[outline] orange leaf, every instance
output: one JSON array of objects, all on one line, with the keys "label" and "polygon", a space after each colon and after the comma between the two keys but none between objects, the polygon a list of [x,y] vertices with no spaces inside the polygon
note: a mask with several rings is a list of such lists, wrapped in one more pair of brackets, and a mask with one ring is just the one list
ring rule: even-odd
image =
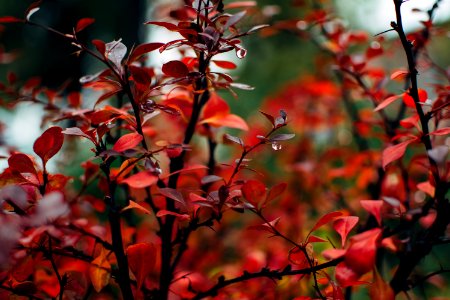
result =
[{"label": "orange leaf", "polygon": [[247,131],[249,129],[247,123],[240,117],[234,114],[223,115],[217,115],[215,116],[201,121],[200,124],[208,124],[214,127],[226,127],[239,129]]},{"label": "orange leaf", "polygon": [[112,149],[113,150],[119,152],[123,152],[123,151],[131,149],[137,146],[143,139],[142,135],[136,132],[132,133],[126,134],[120,137],[114,145]]},{"label": "orange leaf", "polygon": [[333,227],[338,233],[341,237],[342,248],[343,247],[344,247],[347,237],[350,231],[355,227],[359,220],[359,218],[355,216],[345,216],[347,217],[343,217],[339,218],[334,222]]},{"label": "orange leaf", "polygon": [[375,266],[373,270],[373,275],[374,281],[370,286],[369,291],[369,295],[371,300],[393,300],[395,299],[395,295],[390,285],[384,281]]},{"label": "orange leaf", "polygon": [[129,205],[123,208],[121,211],[122,212],[129,209],[137,209],[145,213],[146,214],[151,214],[151,212],[147,209],[139,204],[131,200],[129,201]]},{"label": "orange leaf", "polygon": [[111,266],[107,258],[108,251],[103,248],[100,253],[92,262],[90,267],[89,272],[90,278],[94,288],[99,293],[109,282],[111,274],[110,275],[111,270]]},{"label": "orange leaf", "polygon": [[55,155],[62,147],[64,140],[64,136],[62,132],[62,128],[58,127],[51,127],[45,131],[35,142],[33,146],[34,152],[42,159],[44,166],[47,161]]},{"label": "orange leaf", "polygon": [[409,72],[405,70],[398,70],[394,72],[393,72],[390,77],[391,80],[402,80],[406,78],[408,76]]},{"label": "orange leaf", "polygon": [[138,189],[148,187],[154,184],[158,181],[158,177],[150,172],[146,171],[142,171],[142,172],[137,173],[125,179],[120,181],[119,183],[123,184],[127,184],[129,187]]},{"label": "orange leaf", "polygon": [[147,276],[152,272],[155,265],[156,250],[155,246],[151,243],[140,243],[129,246],[126,251],[130,268],[136,278],[137,284],[137,290],[140,290],[142,284]]}]

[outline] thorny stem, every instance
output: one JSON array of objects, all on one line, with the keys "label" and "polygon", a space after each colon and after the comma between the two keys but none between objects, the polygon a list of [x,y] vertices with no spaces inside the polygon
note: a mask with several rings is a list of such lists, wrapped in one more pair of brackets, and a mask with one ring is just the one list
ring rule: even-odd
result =
[{"label": "thorny stem", "polygon": [[[421,242],[419,243],[415,242],[411,251],[407,251],[401,255],[399,265],[390,283],[392,288],[396,294],[400,292],[410,289],[407,279],[417,265],[424,257],[430,253],[434,243],[444,232],[450,220],[448,216],[450,212],[450,206],[445,197],[448,188],[446,182],[442,181],[439,175],[437,164],[427,152],[431,168],[431,172],[434,178],[436,190],[434,199],[430,202],[434,201],[436,206],[437,216],[431,227],[427,229],[424,233],[419,235],[416,240]],[[407,38],[403,28],[401,10],[402,0],[394,0],[396,15],[396,22],[390,23],[398,34],[402,44],[407,59],[411,85],[409,92],[414,100],[416,109],[423,131],[422,141],[427,151],[432,150],[432,145],[429,133],[428,123],[429,119],[424,113],[420,103],[418,88],[416,62],[415,52],[412,44]]]},{"label": "thorny stem", "polygon": [[267,268],[263,268],[261,271],[252,273],[244,271],[243,275],[230,279],[225,279],[225,277],[220,277],[216,285],[205,291],[197,293],[197,295],[190,300],[199,300],[208,297],[217,295],[219,290],[230,285],[252,279],[259,278],[263,278],[263,277],[272,279],[281,280],[285,276],[289,276],[307,274],[313,273],[336,265],[343,261],[343,257],[326,262],[322,264],[316,265],[312,267],[303,269],[296,270],[292,270],[288,267],[283,270],[271,270]]},{"label": "thorny stem", "polygon": [[[263,220],[270,228],[275,236],[277,236],[285,240],[301,250],[307,260],[310,267],[312,269],[315,267],[314,258],[309,256],[309,255],[305,246],[306,245],[301,245],[295,242],[291,239],[283,234],[270,223],[259,210],[253,209],[254,210],[250,210],[253,212]],[[321,299],[325,300],[326,298],[322,293],[318,285],[317,277],[316,272],[318,271],[312,271],[313,278],[314,282],[314,288]]]},{"label": "thorny stem", "polygon": [[[52,243],[52,238],[49,234],[48,236],[48,258],[56,275],[60,289],[59,294],[59,300],[61,300],[63,299],[64,289],[66,284],[64,279],[63,278],[60,274],[58,270],[58,268],[53,257],[53,255],[52,250],[53,252]],[[66,276],[65,274],[64,277]]]},{"label": "thorny stem", "polygon": [[[173,228],[175,221],[175,217],[169,215],[165,217],[165,221],[161,229],[161,267],[159,293],[160,299],[167,299],[170,285],[173,277],[173,271],[177,266],[172,264],[173,249],[172,236]],[[196,80],[194,88],[195,92],[193,104],[192,113],[185,131],[183,144],[189,144],[195,132],[195,129],[203,107],[209,99],[208,82],[206,77],[206,73],[210,59],[203,51],[199,53],[199,69],[200,77]],[[182,170],[184,166],[185,150],[181,154],[170,161],[170,173],[176,173],[169,177],[168,186],[170,188],[176,189],[179,176],[178,171]],[[176,210],[174,200],[166,198],[166,209],[172,212]],[[197,18],[197,23],[200,27],[200,11],[202,1],[199,1],[199,6]],[[178,250],[182,253],[186,250],[182,247]],[[187,240],[184,245],[186,247]]]}]

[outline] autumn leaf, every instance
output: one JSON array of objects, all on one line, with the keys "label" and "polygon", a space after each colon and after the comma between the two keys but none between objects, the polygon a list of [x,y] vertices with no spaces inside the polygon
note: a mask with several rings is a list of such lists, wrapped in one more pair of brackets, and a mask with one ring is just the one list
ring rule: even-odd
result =
[{"label": "autumn leaf", "polygon": [[380,228],[375,228],[353,236],[350,240],[350,245],[345,255],[345,261],[346,265],[359,275],[363,275],[372,269],[375,263],[375,259],[379,241],[382,231]]},{"label": "autumn leaf", "polygon": [[404,154],[409,144],[410,144],[418,140],[418,139],[419,138],[415,137],[407,140],[403,142],[393,145],[390,146],[385,149],[384,150],[382,154],[382,163],[383,169],[386,169],[387,165],[388,165],[392,162],[401,158]]},{"label": "autumn leaf", "polygon": [[332,212],[328,213],[320,218],[316,223],[315,225],[310,231],[308,235],[308,236],[313,232],[324,225],[332,221],[336,218],[342,215],[342,212],[336,211],[334,212]]},{"label": "autumn leaf", "polygon": [[99,293],[104,287],[108,285],[111,275],[111,266],[109,262],[107,257],[108,251],[103,248],[100,253],[92,262],[89,269],[89,273],[92,284],[94,288]]},{"label": "autumn leaf", "polygon": [[75,28],[75,32],[77,32],[77,33],[83,30],[87,27],[95,22],[95,19],[91,18],[83,18],[78,21],[76,26]]},{"label": "autumn leaf", "polygon": [[137,209],[146,214],[151,214],[151,212],[147,209],[141,205],[137,203],[134,201],[130,200],[129,203],[129,205],[125,207],[120,211],[123,212],[130,209]]},{"label": "autumn leaf", "polygon": [[219,67],[225,69],[234,69],[238,66],[232,62],[228,61],[216,60],[212,60],[213,63]]},{"label": "autumn leaf", "polygon": [[131,149],[137,146],[143,139],[142,135],[136,132],[132,133],[126,134],[119,138],[112,148],[112,150],[119,152],[123,152],[123,151]]},{"label": "autumn leaf", "polygon": [[353,216],[348,216],[344,217],[340,217],[333,223],[333,227],[336,231],[341,237],[341,244],[344,248],[347,237],[351,230],[355,227],[359,220],[359,217]]},{"label": "autumn leaf", "polygon": [[148,171],[141,171],[124,179],[119,181],[119,183],[123,184],[127,184],[129,187],[138,189],[145,188],[151,186],[157,182],[159,177],[155,175]]},{"label": "autumn leaf", "polygon": [[155,264],[156,250],[155,246],[151,243],[138,243],[127,247],[126,252],[128,258],[129,266],[136,278],[137,284],[137,288],[139,291],[141,287],[147,276],[153,271]]},{"label": "autumn leaf", "polygon": [[35,142],[33,146],[34,152],[42,159],[44,166],[47,161],[55,155],[62,147],[64,140],[64,136],[62,132],[62,128],[58,127],[51,127],[45,131]]},{"label": "autumn leaf", "polygon": [[371,300],[394,300],[395,298],[395,294],[390,285],[383,280],[376,267],[374,267],[373,272],[373,283],[370,285],[369,290],[369,295]]},{"label": "autumn leaf", "polygon": [[374,216],[377,221],[377,222],[381,227],[381,210],[383,205],[383,201],[381,200],[361,200],[360,203],[363,208],[368,212]]},{"label": "autumn leaf", "polygon": [[163,64],[162,69],[163,73],[168,76],[177,78],[182,77],[184,77],[188,75],[189,71],[188,67],[182,62],[177,60],[173,60]]},{"label": "autumn leaf", "polygon": [[241,188],[243,196],[244,196],[247,201],[256,207],[257,207],[265,201],[266,195],[266,186],[261,182],[257,180],[247,180]]}]

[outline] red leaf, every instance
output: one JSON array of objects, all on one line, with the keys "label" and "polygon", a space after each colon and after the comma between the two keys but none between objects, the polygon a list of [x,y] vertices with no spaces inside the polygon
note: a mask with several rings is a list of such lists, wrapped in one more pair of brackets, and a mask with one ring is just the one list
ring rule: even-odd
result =
[{"label": "red leaf", "polygon": [[188,221],[190,220],[190,216],[187,214],[181,214],[173,212],[166,210],[161,210],[155,215],[158,217],[162,217],[168,215],[174,216],[182,221]]},{"label": "red leaf", "polygon": [[211,61],[216,65],[221,68],[228,69],[234,69],[238,66],[232,62],[228,61],[216,60]]},{"label": "red leaf", "polygon": [[374,110],[376,112],[382,109],[383,109],[392,103],[396,100],[400,98],[400,97],[404,95],[405,94],[402,94],[398,95],[394,95],[387,98],[382,101]]},{"label": "red leaf", "polygon": [[153,271],[155,264],[156,252],[156,248],[153,244],[149,243],[139,243],[130,246],[126,249],[127,259],[128,257],[129,266],[136,278],[137,284],[137,290],[141,290],[140,289],[146,277]]},{"label": "red leaf", "polygon": [[383,169],[386,169],[386,166],[390,164],[392,162],[396,160],[401,158],[404,154],[408,145],[416,141],[417,141],[417,137],[408,140],[395,145],[390,146],[385,149],[384,150],[382,154],[382,163]]},{"label": "red leaf", "polygon": [[167,22],[162,22],[150,21],[143,24],[150,25],[155,25],[163,27],[171,31],[178,31],[179,29],[177,25]]},{"label": "red leaf", "polygon": [[338,264],[335,269],[335,275],[336,279],[340,286],[345,288],[349,286],[354,285],[360,276],[353,269],[348,266],[347,265],[345,261]]},{"label": "red leaf", "polygon": [[187,66],[182,62],[177,60],[173,60],[166,63],[162,66],[162,71],[165,75],[176,78],[183,77],[187,76],[189,74],[189,70]]},{"label": "red leaf", "polygon": [[350,245],[345,255],[345,264],[349,267],[355,272],[360,275],[362,275],[370,271],[373,267],[375,263],[375,259],[377,250],[379,237],[381,236],[382,230],[379,228],[375,228],[353,236],[350,240]]},{"label": "red leaf", "polygon": [[106,44],[102,40],[94,39],[96,40],[92,40],[92,44],[96,47],[97,51],[103,56],[105,56],[106,48]]},{"label": "red leaf", "polygon": [[305,251],[311,258],[313,249],[312,248],[312,244],[307,244],[305,250],[304,250],[298,247],[295,247],[289,250],[288,260],[293,264],[296,265],[299,269],[306,268],[310,266],[309,263],[308,258],[305,254]]},{"label": "red leaf", "polygon": [[205,119],[204,119],[198,124],[208,124],[214,127],[226,127],[240,129],[246,131],[249,129],[247,123],[240,117],[234,114],[228,114],[226,115],[217,115],[213,117]]},{"label": "red leaf", "polygon": [[[403,101],[407,107],[415,108],[415,102],[412,96],[408,93],[404,93],[403,96]],[[424,102],[428,99],[428,95],[426,91],[422,89],[418,89],[419,101],[423,103]]]},{"label": "red leaf", "polygon": [[430,135],[434,135],[438,136],[450,134],[450,127],[445,127],[447,128],[441,128],[434,131],[430,133]]},{"label": "red leaf", "polygon": [[88,26],[94,23],[95,21],[95,19],[93,18],[83,18],[78,21],[76,26],[75,28],[75,32],[79,32],[83,30]]},{"label": "red leaf", "polygon": [[306,242],[307,244],[310,243],[324,242],[328,242],[328,241],[319,237],[312,235],[311,234],[308,238],[307,242]]},{"label": "red leaf", "polygon": [[20,173],[27,173],[36,174],[36,171],[32,160],[26,155],[21,153],[16,153],[18,154],[13,154],[8,160],[8,164],[11,169],[16,171]]},{"label": "red leaf", "polygon": [[141,56],[147,53],[155,50],[160,48],[160,47],[164,45],[163,43],[148,43],[144,44],[141,44],[136,47],[130,55],[129,62],[128,60],[129,63],[133,62],[139,58]]},{"label": "red leaf", "polygon": [[247,180],[241,188],[243,195],[247,201],[254,205],[254,206],[258,206],[259,203],[263,203],[265,199],[266,193],[266,186],[261,182],[257,180]]},{"label": "red leaf", "polygon": [[355,216],[345,216],[347,217],[343,217],[339,218],[334,222],[333,227],[336,231],[341,237],[341,243],[342,247],[344,247],[348,235],[351,230],[355,227],[359,220],[359,218]]},{"label": "red leaf", "polygon": [[285,190],[287,186],[287,184],[285,183],[279,183],[271,188],[268,193],[266,201],[267,202],[271,201],[282,194]]},{"label": "red leaf", "polygon": [[316,223],[314,227],[311,229],[309,234],[308,235],[316,230],[322,226],[330,222],[336,218],[342,215],[342,212],[336,211],[337,212],[332,212],[328,213],[320,218]]},{"label": "red leaf", "polygon": [[120,137],[114,145],[112,149],[113,150],[119,152],[123,152],[123,151],[131,149],[137,146],[143,139],[142,135],[136,132],[132,133],[126,134]]},{"label": "red leaf", "polygon": [[148,187],[154,184],[158,181],[158,177],[150,172],[146,171],[142,171],[142,172],[137,173],[125,179],[120,181],[119,183],[123,184],[127,184],[129,187],[139,189]]},{"label": "red leaf", "polygon": [[379,225],[381,226],[381,210],[383,205],[383,201],[381,200],[361,200],[360,203],[361,205],[364,209],[375,217]]},{"label": "red leaf", "polygon": [[275,227],[278,223],[280,221],[280,217],[277,218],[273,220],[268,223],[266,223],[259,225],[253,225],[248,227],[249,230],[268,231],[266,232],[273,233],[274,233],[274,230],[271,228],[275,228]]},{"label": "red leaf", "polygon": [[0,23],[13,23],[24,22],[24,20],[11,16],[3,16],[5,17],[0,17]]},{"label": "red leaf", "polygon": [[64,136],[62,132],[62,128],[58,127],[51,127],[45,131],[35,142],[33,146],[34,151],[42,160],[44,164],[60,150],[63,144],[64,140]]}]

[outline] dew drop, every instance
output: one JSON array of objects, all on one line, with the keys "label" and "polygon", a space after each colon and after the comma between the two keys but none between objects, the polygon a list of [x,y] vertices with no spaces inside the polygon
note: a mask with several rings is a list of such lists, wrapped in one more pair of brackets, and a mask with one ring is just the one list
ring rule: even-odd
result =
[{"label": "dew drop", "polygon": [[272,149],[276,151],[277,151],[282,149],[282,145],[278,143],[274,142],[273,144],[272,142]]}]

